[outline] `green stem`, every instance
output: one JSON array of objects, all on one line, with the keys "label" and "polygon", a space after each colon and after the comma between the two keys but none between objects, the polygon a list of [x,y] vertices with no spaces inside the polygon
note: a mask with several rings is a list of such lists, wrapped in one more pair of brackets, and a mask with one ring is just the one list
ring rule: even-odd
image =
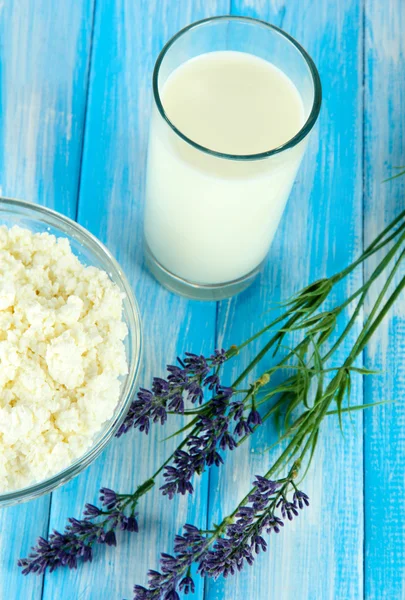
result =
[{"label": "green stem", "polygon": [[[237,387],[255,367],[279,339],[281,334],[278,331],[265,345],[262,349],[256,356],[249,364],[238,378],[237,378],[232,387]],[[294,324],[300,317],[300,316],[296,314],[287,321],[286,327]]]},{"label": "green stem", "polygon": [[374,333],[393,305],[405,286],[405,276],[404,276],[385,304],[376,318],[369,328],[367,332],[361,335],[361,341],[356,344],[356,348],[352,350],[354,354],[355,351],[355,357],[357,357],[363,350]]},{"label": "green stem", "polygon": [[[405,286],[405,276],[373,322],[374,317],[405,253],[403,251],[394,266],[366,322],[365,327],[360,334],[348,358],[329,384],[321,402],[315,405],[300,424],[292,439],[268,472],[265,477],[269,477],[274,473],[289,459],[294,458],[306,437],[308,438],[301,453],[301,460],[309,449],[319,428],[320,423],[327,413],[335,392],[345,369],[349,368],[359,354],[363,349]],[[353,315],[344,331],[328,353],[323,357],[323,361],[327,360],[342,342],[353,325],[364,302],[367,293],[372,283],[390,262],[405,238],[404,232],[374,271],[366,284],[335,310],[339,313],[354,299],[361,294],[360,298]],[[348,267],[332,278],[333,285],[342,279],[372,254],[376,252],[397,236],[405,226],[405,223],[387,238],[383,239],[405,215],[404,210],[374,241],[359,258]],[[234,382],[232,387],[237,387],[255,367],[273,346],[284,336],[284,332],[278,331],[265,345]],[[201,411],[186,411],[197,416],[186,426],[193,429],[190,434],[178,445],[176,449],[156,471],[148,481],[154,482],[156,478],[173,459],[176,451],[181,450],[187,443],[190,436],[198,434],[200,429],[196,425]],[[290,312],[287,311],[234,350],[233,355],[255,340],[275,325],[285,320]],[[303,317],[302,308],[298,308],[286,322],[285,328],[286,332]],[[267,419],[283,402],[282,398],[269,409],[263,419]],[[296,348],[280,361],[279,369],[297,352]],[[306,309],[310,316],[319,305],[316,299],[314,304],[309,304]],[[146,491],[139,493],[139,488],[131,497],[143,495]],[[309,370],[310,378],[316,374],[315,370]],[[274,373],[274,367],[266,373]],[[330,333],[321,341],[325,342]],[[297,349],[301,347],[303,342],[299,343]],[[245,442],[245,436],[239,443]],[[253,395],[251,390],[248,395]],[[274,394],[269,394],[269,398]]]},{"label": "green stem", "polygon": [[[405,286],[405,275],[401,280],[399,284],[377,314],[380,305],[386,293],[405,254],[403,251],[394,266],[378,297],[376,302],[361,331],[349,355],[340,369],[329,383],[323,395],[302,421],[298,430],[289,443],[264,476],[269,479],[287,460],[291,460],[302,446],[303,441],[307,438],[304,446],[301,451],[298,463],[301,464],[309,450],[312,448],[311,458],[316,444],[319,428],[323,419],[329,414],[328,410],[341,383],[342,378],[364,348],[402,291]],[[377,251],[397,235],[398,230],[384,242],[378,244],[397,222],[405,216],[404,210],[374,241],[366,250],[361,257],[339,275],[334,278],[336,282],[340,280],[370,255]],[[355,297],[361,293],[360,299],[345,331],[326,356],[324,360],[330,357],[345,337],[353,325],[364,302],[366,294],[375,278],[372,276],[362,290],[357,292]],[[279,337],[277,333],[264,347],[238,378],[234,385],[238,385],[256,365],[277,340]],[[256,488],[254,487],[242,500],[234,511],[227,517],[223,521],[212,538],[219,538],[227,524],[232,520],[241,506],[245,505]],[[403,234],[400,240],[395,244],[396,248],[390,251],[374,272],[377,277],[393,257],[404,237]],[[287,326],[295,323],[301,317],[296,314],[289,318]],[[266,327],[262,332],[251,338],[251,342],[268,329]],[[277,403],[269,409],[268,415],[277,408]]]},{"label": "green stem", "polygon": [[[338,314],[355,299],[358,295],[362,294],[354,315],[353,315],[344,331],[327,355],[324,358],[326,361],[341,343],[354,324],[357,316],[364,301],[366,294],[373,282],[383,271],[395,255],[402,244],[405,240],[405,231],[376,268],[367,282],[338,307],[334,310]],[[280,338],[280,330],[276,333],[256,356],[237,379],[234,383],[235,387],[239,385],[268,352],[277,342]],[[332,278],[336,283],[343,278],[342,273],[346,276],[367,257],[376,252],[398,235],[399,229],[381,244],[377,245],[373,250],[373,246],[380,237],[383,237],[384,232],[370,245],[365,258],[361,257],[349,267]],[[288,312],[283,314],[238,347],[239,350],[246,346],[280,322],[284,321],[288,317]],[[291,330],[292,326],[303,316],[298,312],[293,315],[287,322],[284,327],[284,332]],[[396,219],[395,223],[405,216],[405,211]],[[393,226],[394,222],[385,231],[387,231]]]},{"label": "green stem", "polygon": [[[365,300],[367,294],[372,284],[388,265],[399,249],[405,238],[404,234],[397,243],[393,247],[375,269],[366,283],[358,290],[341,306],[344,307],[351,303],[359,294],[362,291],[361,297],[352,316],[341,335],[328,352],[322,359],[326,362],[334,353],[340,345],[354,325],[358,315]],[[393,267],[394,274],[397,269],[404,255],[404,251],[403,251]]]},{"label": "green stem", "polygon": [[403,224],[396,230],[385,240],[384,240],[379,244],[380,240],[382,240],[388,232],[394,228],[397,223],[405,217],[405,209],[384,229],[364,251],[361,256],[335,276],[334,277],[336,282],[341,280],[363,262],[373,254],[377,252],[398,235],[398,233],[404,229],[405,224]]}]

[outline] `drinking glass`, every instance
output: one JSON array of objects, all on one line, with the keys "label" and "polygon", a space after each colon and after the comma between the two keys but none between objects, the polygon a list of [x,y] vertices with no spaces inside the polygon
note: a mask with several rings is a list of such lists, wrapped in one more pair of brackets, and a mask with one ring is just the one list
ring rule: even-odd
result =
[{"label": "drinking glass", "polygon": [[[250,285],[260,270],[277,229],[307,144],[308,136],[318,118],[321,102],[321,83],[315,64],[305,50],[290,35],[273,25],[246,17],[225,16],[206,19],[192,24],[175,35],[164,47],[158,57],[153,74],[153,101],[148,152],[144,230],[146,265],[159,282],[172,291],[190,298],[205,300],[219,300],[238,293]],[[205,147],[179,130],[166,114],[161,90],[173,71],[187,61],[203,53],[228,50],[252,54],[273,64],[289,77],[301,95],[304,111],[304,124],[296,134],[284,144],[261,153],[244,155],[223,153]]]}]

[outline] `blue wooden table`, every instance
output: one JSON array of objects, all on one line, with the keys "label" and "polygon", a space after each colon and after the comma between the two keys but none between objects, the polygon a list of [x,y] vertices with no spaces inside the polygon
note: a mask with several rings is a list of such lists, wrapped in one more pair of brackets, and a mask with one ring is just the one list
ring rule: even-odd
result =
[{"label": "blue wooden table", "polygon": [[[137,294],[143,318],[145,346],[144,365],[138,383],[148,385],[154,375],[164,374],[164,365],[186,350],[209,352],[215,347],[238,343],[265,323],[268,307],[314,279],[344,267],[403,206],[404,183],[398,179],[382,185],[392,166],[405,164],[404,110],[405,106],[405,3],[401,0],[97,0],[65,1],[44,0],[16,0],[0,4],[0,193],[45,204],[76,219],[107,244],[123,266]],[[181,27],[203,17],[229,13],[259,17],[284,28],[306,47],[318,65],[323,84],[324,102],[318,127],[314,134],[266,267],[255,286],[237,298],[217,304],[192,302],[169,294],[147,275],[142,264],[142,206],[153,64],[164,42]],[[359,600],[405,600],[405,404],[405,301],[401,299],[363,356],[366,366],[383,369],[380,375],[355,381],[353,401],[360,403],[395,398],[399,402],[352,415],[345,423],[344,438],[333,418],[327,423],[305,489],[312,501],[311,507],[271,542],[268,554],[261,555],[256,565],[229,581],[199,582],[195,598],[210,600]],[[80,516],[85,501],[95,501],[101,485],[128,491],[146,478],[177,442],[160,440],[177,427],[173,421],[163,433],[158,428],[148,437],[134,431],[113,443],[87,471],[61,489],[34,502],[0,511],[0,600],[105,600],[131,598],[133,583],[145,583],[147,569],[156,567],[160,551],[171,551],[174,535],[187,520],[205,526],[207,520],[217,522],[245,493],[255,473],[265,473],[272,455],[263,451],[275,436],[267,425],[244,447],[228,457],[226,466],[199,478],[193,498],[168,501],[155,492],[139,508],[140,533],[121,537],[117,549],[99,548],[92,565],[81,565],[76,572],[61,571],[41,577],[22,578],[15,560],[26,553],[37,536],[64,526],[67,516]],[[346,291],[360,282],[364,274],[356,271]]]}]

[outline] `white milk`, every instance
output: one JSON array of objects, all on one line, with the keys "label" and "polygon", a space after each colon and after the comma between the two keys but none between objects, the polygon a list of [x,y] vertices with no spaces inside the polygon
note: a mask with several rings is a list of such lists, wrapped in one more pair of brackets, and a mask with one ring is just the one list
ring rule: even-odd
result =
[{"label": "white milk", "polygon": [[[305,141],[290,149],[261,160],[241,160],[222,158],[197,149],[177,135],[167,124],[154,105],[150,132],[145,219],[145,237],[152,254],[167,270],[191,282],[206,284],[224,283],[240,278],[254,270],[265,258],[281,217],[305,148]],[[186,62],[171,73],[160,91],[161,100],[167,116],[177,129],[194,142],[210,150],[240,156],[266,152],[286,143],[302,128],[305,119],[303,103],[298,91],[290,79],[271,63],[250,54],[232,51],[219,51],[201,55]]]}]

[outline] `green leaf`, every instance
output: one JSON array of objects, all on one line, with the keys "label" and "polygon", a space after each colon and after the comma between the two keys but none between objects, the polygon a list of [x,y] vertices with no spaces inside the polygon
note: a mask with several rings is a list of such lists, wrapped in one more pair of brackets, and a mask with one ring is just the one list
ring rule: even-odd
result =
[{"label": "green leaf", "polygon": [[318,440],[319,434],[319,429],[317,429],[313,435],[313,439],[311,443],[311,447],[307,465],[299,483],[301,483],[306,476],[308,472],[312,462]]},{"label": "green leaf", "polygon": [[400,168],[400,172],[388,178],[383,180],[383,183],[387,182],[399,177],[403,176],[405,173],[405,167],[393,167],[393,169],[397,169],[398,171]]},{"label": "green leaf", "polygon": [[[341,408],[341,413],[357,411],[377,406],[392,403],[397,401],[393,399],[394,400],[386,400],[374,402],[367,404],[365,404],[353,406]],[[326,413],[326,415],[333,415],[338,414],[338,410],[331,410]]]},{"label": "green leaf", "polygon": [[297,391],[286,396],[287,400],[290,396],[291,398],[292,399],[288,401],[288,406],[284,419],[284,428],[287,429],[289,428],[289,421],[290,417],[295,409],[299,406],[302,401],[302,393],[298,388]]},{"label": "green leaf", "polygon": [[[348,408],[350,408],[351,396],[351,376],[349,371],[347,371],[347,394]],[[351,419],[351,412],[349,412],[349,415]]]},{"label": "green leaf", "polygon": [[343,435],[342,414],[342,406],[343,400],[347,390],[348,381],[347,380],[347,375],[345,374],[344,373],[342,382],[340,383],[336,397],[337,412],[339,420],[339,425],[342,433]]},{"label": "green leaf", "polygon": [[[321,356],[320,349],[317,342],[312,335],[310,338],[314,350],[313,357],[315,367],[319,373],[318,378],[317,389],[315,397],[315,405],[319,402],[323,395],[324,376],[323,375],[323,361]],[[306,403],[307,408],[309,403]]]},{"label": "green leaf", "polygon": [[382,372],[383,371],[369,369],[362,367],[349,367],[349,370],[360,374],[366,375],[381,374]]},{"label": "green leaf", "polygon": [[195,425],[195,419],[194,419],[187,424],[186,425],[169,436],[166,437],[161,440],[163,442],[173,438],[179,435],[185,431],[191,428]]}]

